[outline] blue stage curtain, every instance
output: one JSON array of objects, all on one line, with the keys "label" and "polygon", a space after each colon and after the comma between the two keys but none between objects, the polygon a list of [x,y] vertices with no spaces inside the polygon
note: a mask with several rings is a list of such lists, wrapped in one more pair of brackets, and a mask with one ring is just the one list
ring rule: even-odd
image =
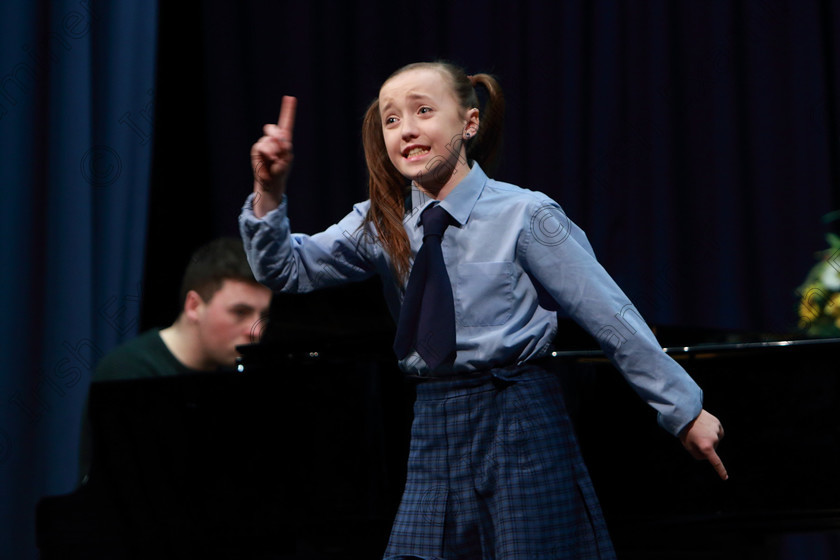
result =
[{"label": "blue stage curtain", "polygon": [[122,340],[136,334],[138,328],[147,220],[154,99],[157,3],[149,0],[97,2],[90,0],[17,1],[0,4],[0,223],[2,244],[0,286],[0,342],[3,362],[0,386],[0,558],[35,559],[34,511],[38,498],[73,491],[76,482],[80,416],[92,369],[100,356]]}]

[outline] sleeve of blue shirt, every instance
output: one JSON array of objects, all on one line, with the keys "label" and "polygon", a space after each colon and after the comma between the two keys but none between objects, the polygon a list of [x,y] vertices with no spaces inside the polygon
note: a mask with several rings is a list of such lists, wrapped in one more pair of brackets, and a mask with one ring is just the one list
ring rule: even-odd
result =
[{"label": "sleeve of blue shirt", "polygon": [[366,210],[367,202],[356,205],[351,213],[324,231],[313,235],[291,234],[287,212],[287,202],[285,196],[278,207],[259,220],[254,214],[252,207],[253,193],[247,199],[240,215],[239,223],[247,257],[257,280],[275,291],[302,293],[337,285],[350,281],[361,281],[376,273],[375,254],[379,252],[374,244],[367,243],[361,229]]},{"label": "sleeve of blue shirt", "polygon": [[596,259],[584,232],[565,216],[560,206],[547,198],[527,213],[533,217],[524,229],[520,250],[521,261],[528,274],[546,290],[564,311],[595,338],[607,356],[639,395],[657,411],[660,425],[675,436],[699,414],[702,408],[702,391],[684,369],[663,351],[656,338],[627,297]]}]

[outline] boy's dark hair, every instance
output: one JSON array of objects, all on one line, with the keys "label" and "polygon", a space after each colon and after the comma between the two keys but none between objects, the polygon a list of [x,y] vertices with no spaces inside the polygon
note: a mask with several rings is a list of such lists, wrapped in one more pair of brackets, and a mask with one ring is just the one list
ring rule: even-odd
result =
[{"label": "boy's dark hair", "polygon": [[214,240],[200,247],[192,254],[183,276],[181,285],[180,298],[182,307],[186,299],[187,293],[192,290],[197,292],[204,302],[208,302],[222,286],[224,280],[237,280],[257,284],[247,260],[241,239],[233,237],[223,237]]}]

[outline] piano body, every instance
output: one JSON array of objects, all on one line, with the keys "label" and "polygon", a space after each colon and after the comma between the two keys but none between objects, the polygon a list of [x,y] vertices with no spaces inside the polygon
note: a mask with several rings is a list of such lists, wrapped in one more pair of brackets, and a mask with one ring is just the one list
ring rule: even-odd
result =
[{"label": "piano body", "polygon": [[[320,293],[275,300],[269,329],[261,343],[244,347],[240,373],[93,384],[90,395],[94,453],[89,482],[72,494],[44,498],[37,508],[36,531],[42,559],[202,558],[279,559],[380,558],[403,485],[414,388],[402,379],[389,348],[394,328],[384,309],[367,303],[380,300],[375,281]],[[784,340],[662,329],[656,334],[705,391],[705,406],[722,420],[727,433],[719,452],[732,478],[721,482],[707,464],[694,461],[673,438],[657,426],[653,410],[643,403],[576,326],[564,323],[558,340],[575,349],[556,352],[550,366],[564,382],[568,407],[621,559],[796,559],[808,548],[809,559],[840,558],[840,339]]]},{"label": "piano body", "polygon": [[[840,557],[840,394],[840,339],[702,343],[666,349],[704,389],[704,406],[722,420],[726,434],[718,451],[731,478],[723,483],[708,464],[695,461],[675,439],[660,429],[652,430],[656,415],[636,397],[620,376],[597,352],[558,352],[558,360],[572,361],[564,378],[573,386],[567,392],[580,443],[618,550],[625,552],[622,558],[655,559],[831,559]],[[807,556],[801,556],[802,547],[817,547]]]}]

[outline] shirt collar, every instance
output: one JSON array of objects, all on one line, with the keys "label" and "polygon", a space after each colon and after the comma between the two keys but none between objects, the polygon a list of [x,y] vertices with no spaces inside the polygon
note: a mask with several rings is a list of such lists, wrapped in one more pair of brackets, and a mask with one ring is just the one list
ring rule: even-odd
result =
[{"label": "shirt collar", "polygon": [[[476,203],[488,179],[486,175],[477,162],[473,162],[471,170],[467,175],[439,204],[445,209],[460,226],[464,225],[468,220],[472,210]],[[422,210],[433,200],[413,185],[407,198],[405,207],[407,212],[416,212],[418,217]]]}]

